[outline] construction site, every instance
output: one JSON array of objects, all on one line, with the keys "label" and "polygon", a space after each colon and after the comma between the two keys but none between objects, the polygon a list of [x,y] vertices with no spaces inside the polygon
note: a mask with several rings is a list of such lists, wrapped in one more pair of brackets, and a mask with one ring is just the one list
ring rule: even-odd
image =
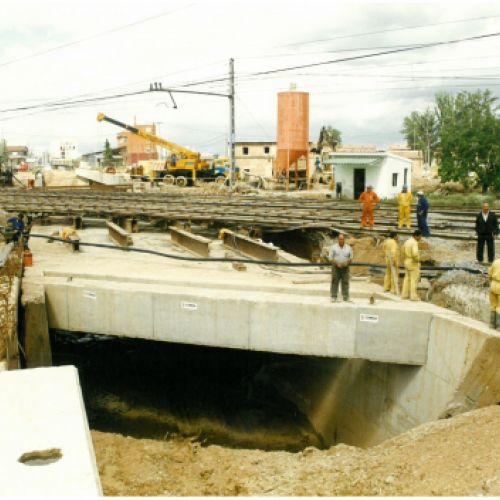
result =
[{"label": "construction site", "polygon": [[317,95],[291,85],[273,93],[275,141],[240,140],[235,115],[238,81],[231,58],[224,89],[187,84],[179,89],[157,82],[134,94],[161,95],[175,109],[179,97],[223,98],[230,106],[225,153],[207,154],[202,147],[180,145],[162,133],[152,116],[140,123],[112,107],[112,100],[99,96],[89,105],[94,129],[116,137],[101,150],[72,156],[73,145],[60,146],[48,169],[19,146],[0,149],[0,394],[4,403],[0,416],[0,467],[5,476],[2,494],[17,496],[500,496],[500,306],[495,309],[494,268],[499,264],[498,221],[480,247],[478,221],[487,224],[500,209],[493,182],[482,191],[479,181],[447,182],[442,174],[443,150],[431,162],[429,150],[404,145],[381,148],[346,144],[322,126],[318,141],[311,140]]}]

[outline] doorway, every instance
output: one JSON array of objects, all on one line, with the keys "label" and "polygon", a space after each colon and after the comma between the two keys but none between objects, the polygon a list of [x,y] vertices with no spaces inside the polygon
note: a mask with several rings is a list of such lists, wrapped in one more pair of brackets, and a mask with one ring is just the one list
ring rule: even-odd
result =
[{"label": "doorway", "polygon": [[365,177],[366,169],[354,169],[354,183],[353,181],[354,189],[354,199],[358,199],[361,194],[365,189]]}]

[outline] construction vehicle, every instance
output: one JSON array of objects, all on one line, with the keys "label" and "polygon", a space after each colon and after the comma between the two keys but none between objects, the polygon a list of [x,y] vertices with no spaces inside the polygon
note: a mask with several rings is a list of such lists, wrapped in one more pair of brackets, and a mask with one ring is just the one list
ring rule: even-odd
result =
[{"label": "construction vehicle", "polygon": [[[154,180],[162,179],[166,183],[180,186],[193,185],[195,180],[199,179],[207,181],[225,182],[226,178],[229,174],[229,170],[226,166],[212,165],[205,160],[201,159],[201,154],[150,133],[141,130],[137,128],[109,117],[102,113],[98,113],[97,121],[106,121],[137,135],[150,142],[166,149],[170,151],[170,155],[165,162],[163,170],[154,170],[155,176]],[[142,166],[137,168],[143,173]],[[143,176],[138,171],[138,175]]]}]

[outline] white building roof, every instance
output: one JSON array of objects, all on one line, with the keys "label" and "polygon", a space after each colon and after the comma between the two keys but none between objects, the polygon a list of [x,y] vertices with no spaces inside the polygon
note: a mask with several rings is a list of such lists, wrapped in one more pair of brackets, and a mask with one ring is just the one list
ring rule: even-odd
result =
[{"label": "white building roof", "polygon": [[403,157],[384,152],[375,152],[363,153],[359,152],[353,153],[339,153],[335,152],[330,154],[328,159],[324,162],[325,164],[340,165],[354,165],[375,166],[379,166],[385,158],[392,158],[399,161],[405,162],[411,165],[411,160]]}]

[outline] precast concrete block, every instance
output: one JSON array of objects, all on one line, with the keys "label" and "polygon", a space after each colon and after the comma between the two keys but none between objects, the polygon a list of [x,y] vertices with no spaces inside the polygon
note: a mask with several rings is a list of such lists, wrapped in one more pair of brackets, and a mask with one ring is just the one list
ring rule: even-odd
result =
[{"label": "precast concrete block", "polygon": [[93,448],[76,368],[72,366],[9,371],[0,373],[0,393],[5,404],[0,412],[0,449],[1,495],[8,498],[20,496],[32,498],[76,497],[95,498],[102,494]]},{"label": "precast concrete block", "polygon": [[269,350],[274,352],[333,357],[352,357],[354,353],[354,343],[355,309],[337,304],[313,304],[294,301],[287,302],[284,297],[279,300],[254,302],[251,312],[250,348],[256,350]]},{"label": "precast concrete block", "polygon": [[107,307],[109,318],[109,334],[135,338],[154,339],[154,295],[137,289],[126,289],[122,287],[119,289],[112,289],[104,296],[108,301]]},{"label": "precast concrete block", "polygon": [[427,355],[429,328],[432,315],[430,312],[414,310],[410,311],[394,308],[388,304],[384,307],[358,307],[355,330],[356,334],[355,357],[372,360],[405,364],[423,365],[426,361]]},{"label": "precast concrete block", "polygon": [[248,334],[249,302],[243,299],[215,297],[211,295],[179,292],[170,294],[159,293],[154,296],[153,306],[154,326],[154,339],[175,342],[200,345],[248,349]]},{"label": "precast concrete block", "polygon": [[47,312],[47,317],[49,328],[64,330],[69,330],[68,311],[68,288],[66,283],[45,283],[45,292]]},{"label": "precast concrete block", "polygon": [[88,284],[82,283],[72,283],[67,285],[67,296],[68,304],[67,308],[68,320],[68,330],[99,334],[111,334],[111,330],[110,326],[112,317],[120,312],[110,309],[110,299],[113,291],[100,286],[95,286],[93,282]]}]

